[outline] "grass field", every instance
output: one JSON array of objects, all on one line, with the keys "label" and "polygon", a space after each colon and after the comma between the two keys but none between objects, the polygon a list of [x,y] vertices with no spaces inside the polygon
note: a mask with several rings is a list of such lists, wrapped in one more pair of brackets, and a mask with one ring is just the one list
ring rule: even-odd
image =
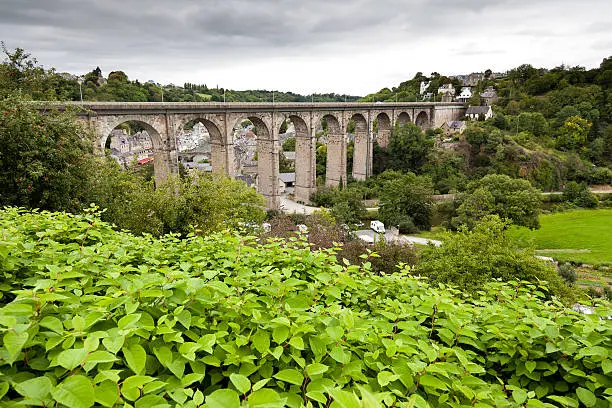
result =
[{"label": "grass field", "polygon": [[594,265],[612,265],[612,209],[601,209],[597,210],[580,210],[551,214],[545,214],[540,216],[541,229],[532,231],[525,228],[512,228],[509,234],[518,240],[520,244],[527,245],[533,243],[539,255],[548,256],[562,262],[569,261]]}]

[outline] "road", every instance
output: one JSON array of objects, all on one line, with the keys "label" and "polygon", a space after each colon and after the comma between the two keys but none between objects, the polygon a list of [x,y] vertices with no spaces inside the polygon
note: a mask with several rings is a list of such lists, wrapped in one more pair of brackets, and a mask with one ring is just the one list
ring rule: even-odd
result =
[{"label": "road", "polygon": [[[406,235],[399,235],[397,236],[387,231],[384,235],[385,240],[388,242],[397,242],[406,244],[410,244],[427,245],[431,243],[435,246],[439,246],[443,243],[438,240],[434,240],[421,237],[412,236]],[[354,232],[355,235],[366,242],[372,243],[374,242],[376,233],[372,230],[359,230]]]},{"label": "road", "polygon": [[301,214],[310,215],[320,209],[317,207],[308,206],[289,200],[286,196],[281,196],[280,201],[280,210],[288,214]]}]

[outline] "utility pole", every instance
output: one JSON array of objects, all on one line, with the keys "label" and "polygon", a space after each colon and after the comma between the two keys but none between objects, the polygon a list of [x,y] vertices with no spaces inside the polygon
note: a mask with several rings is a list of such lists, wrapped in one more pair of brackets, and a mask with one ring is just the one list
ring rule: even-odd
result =
[{"label": "utility pole", "polygon": [[226,101],[226,91],[224,87],[223,100],[224,104]]}]

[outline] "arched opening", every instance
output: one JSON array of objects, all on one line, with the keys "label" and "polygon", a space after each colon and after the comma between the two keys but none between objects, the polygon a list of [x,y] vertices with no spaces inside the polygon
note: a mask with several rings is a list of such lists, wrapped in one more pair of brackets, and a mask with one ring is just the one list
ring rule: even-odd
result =
[{"label": "arched opening", "polygon": [[195,169],[203,171],[214,172],[227,172],[226,153],[225,145],[220,131],[216,125],[208,119],[202,118],[193,118],[182,125],[178,133],[176,141],[179,161],[186,170],[191,170]]},{"label": "arched opening", "polygon": [[349,135],[349,144],[352,140],[353,143],[352,150],[350,144],[347,148],[347,157],[348,165],[352,170],[352,177],[356,180],[365,180],[369,174],[370,166],[370,159],[372,152],[368,132],[368,123],[364,116],[360,114],[356,114],[351,117],[351,120],[354,124],[354,130],[352,134],[347,132]]},{"label": "arched opening", "polygon": [[421,111],[417,116],[415,122],[416,125],[420,127],[424,130],[427,130],[429,127],[429,119],[427,113],[423,111]]},{"label": "arched opening", "polygon": [[405,125],[412,122],[411,118],[409,114],[405,112],[401,112],[398,116],[397,123],[401,126]]},{"label": "arched opening", "polygon": [[385,113],[379,113],[376,118],[376,125],[375,129],[376,137],[376,142],[380,147],[387,148],[391,135],[392,128],[391,124],[391,120],[389,116]]},{"label": "arched opening", "polygon": [[[118,124],[112,129],[108,135],[100,140],[100,147],[104,150],[105,154],[116,160],[123,168],[128,169],[132,171],[141,173],[147,180],[151,180],[154,176],[158,176],[157,169],[160,165],[156,163],[156,158],[153,138],[159,141],[159,135],[153,127],[145,122],[127,120]],[[159,182],[160,177],[156,177]]]},{"label": "arched opening", "polygon": [[[317,139],[321,146],[317,147],[317,160],[321,159],[325,156],[325,185],[330,186],[343,186],[347,184],[347,153],[345,135],[338,120],[335,116],[327,114],[322,117],[321,124],[322,135]],[[317,170],[320,170],[319,163],[317,163]]]},{"label": "arched opening", "polygon": [[279,160],[279,148],[272,139],[268,127],[261,118],[254,116],[250,116],[239,119],[236,123],[233,130],[234,154],[237,177],[249,185],[255,187],[259,193],[263,195],[267,201],[268,208],[278,208],[279,188],[278,172]]}]

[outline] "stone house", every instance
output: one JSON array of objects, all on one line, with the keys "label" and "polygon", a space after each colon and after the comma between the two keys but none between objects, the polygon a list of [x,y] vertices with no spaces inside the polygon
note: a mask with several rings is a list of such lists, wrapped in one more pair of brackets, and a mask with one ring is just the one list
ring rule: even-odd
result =
[{"label": "stone house", "polygon": [[485,120],[489,119],[493,116],[493,112],[491,106],[469,106],[466,112],[466,117],[470,120]]},{"label": "stone house", "polygon": [[485,105],[489,106],[495,103],[499,100],[499,98],[495,89],[493,86],[489,86],[481,93],[480,94],[481,100]]},{"label": "stone house", "polygon": [[447,121],[449,122],[444,122],[440,128],[444,133],[445,136],[449,137],[457,134],[461,134],[465,131],[466,127],[466,122],[464,121]]}]

